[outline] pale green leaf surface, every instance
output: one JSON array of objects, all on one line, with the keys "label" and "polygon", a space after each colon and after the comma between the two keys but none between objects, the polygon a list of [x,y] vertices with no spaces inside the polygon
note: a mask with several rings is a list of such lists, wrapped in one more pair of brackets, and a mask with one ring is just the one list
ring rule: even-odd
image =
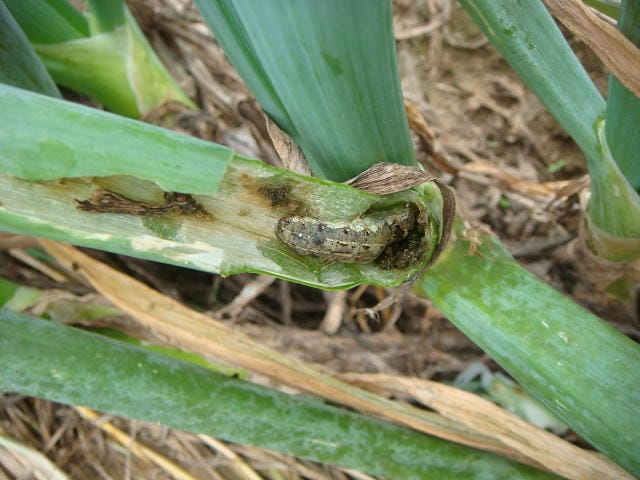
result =
[{"label": "pale green leaf surface", "polygon": [[[601,161],[594,167],[592,175],[597,177],[598,181],[592,182],[592,195],[594,199],[590,204],[590,216],[588,221],[594,223],[595,227],[605,232],[615,232],[616,236],[620,240],[628,239],[628,245],[626,249],[619,245],[608,248],[603,248],[601,254],[607,258],[617,261],[631,260],[640,257],[640,197],[627,180],[612,155],[605,133],[605,127],[604,122],[598,122],[597,129],[601,151]],[[608,250],[612,250],[608,253],[604,253]]]},{"label": "pale green leaf surface", "polygon": [[[6,302],[2,302],[0,297],[0,306],[14,311],[23,311],[32,306],[41,298],[42,292],[39,290],[32,287],[24,286],[17,286],[11,297]],[[6,284],[6,280],[2,279],[2,282]]]},{"label": "pale green leaf surface", "polygon": [[233,153],[228,148],[147,124],[103,112],[76,104],[39,95],[0,84],[0,171],[26,180],[52,180],[67,177],[102,176],[124,174],[155,182],[167,191],[176,191],[188,193],[211,193],[216,191]]},{"label": "pale green leaf surface", "polygon": [[[404,202],[423,202],[415,192],[403,192],[382,198],[345,185],[298,175],[250,160],[234,159],[229,165],[218,191],[212,195],[197,195],[193,197],[211,214],[208,219],[192,215],[149,217],[126,214],[90,213],[77,210],[75,199],[86,200],[98,189],[109,189],[152,204],[162,204],[162,191],[154,184],[126,177],[67,179],[63,182],[30,182],[0,174],[0,229],[50,238],[75,244],[226,275],[245,272],[264,273],[300,283],[323,288],[346,288],[362,283],[396,285],[410,276],[418,267],[413,267],[410,271],[382,269],[373,264],[353,264],[334,262],[295,254],[277,238],[275,232],[278,219],[301,206],[309,215],[327,220],[352,219],[375,206],[380,208]],[[288,192],[282,205],[273,206],[267,189],[284,189]]]},{"label": "pale green leaf surface", "polygon": [[[196,3],[224,47],[227,54],[265,109],[300,146],[315,174],[338,181],[349,179],[376,163],[385,161],[413,165],[415,160],[402,98],[396,63],[391,17],[391,4],[386,0],[339,0],[313,1],[259,0],[228,2],[200,0]],[[222,18],[231,18],[230,24],[221,29]]]},{"label": "pale green leaf surface", "polygon": [[60,97],[60,93],[42,63],[37,56],[26,37],[3,2],[0,0],[0,83],[19,87],[55,97]]},{"label": "pale green leaf surface", "polygon": [[125,23],[107,32],[94,34],[90,37],[52,44],[36,44],[35,48],[49,71],[58,84],[88,95],[115,113],[135,118],[142,116],[165,102],[173,100],[194,108],[193,103],[179,87],[162,64],[144,36],[128,10],[124,10]]},{"label": "pale green leaf surface", "polygon": [[198,109],[192,101],[180,87],[161,61],[144,35],[128,8],[124,11],[125,19],[125,27],[127,35],[127,55],[124,60],[128,68],[127,75],[130,80],[130,86],[136,97],[140,111],[143,115],[169,101],[177,101],[194,110]]},{"label": "pale green leaf surface", "polygon": [[0,309],[0,366],[0,390],[37,396],[64,403],[81,404],[98,410],[215,436],[230,441],[251,444],[315,460],[339,465],[394,479],[515,479],[554,478],[549,475],[493,455],[457,445],[335,407],[313,398],[288,395],[205,369],[148,352],[83,331]]},{"label": "pale green leaf surface", "polygon": [[[382,208],[405,202],[429,205],[430,201],[419,191],[406,191],[381,198],[346,185],[298,175],[255,161],[237,158],[226,148],[139,122],[9,87],[0,86],[0,170],[6,174],[0,176],[0,229],[41,236],[72,243],[227,275],[242,272],[266,273],[294,281],[323,288],[345,288],[361,283],[394,285],[407,278],[412,272],[397,270],[384,270],[372,264],[351,264],[335,262],[295,254],[275,237],[277,219],[298,212],[328,221],[340,219],[352,220],[373,207]],[[106,213],[98,214],[78,211],[75,199],[86,200],[99,188],[114,191],[132,199],[158,205],[163,203],[163,190],[191,193],[211,216],[204,218],[192,215],[153,217]],[[282,202],[274,205],[269,189],[287,192]],[[65,178],[64,182],[41,182]],[[431,234],[438,238],[436,226]]]},{"label": "pale green leaf surface", "polygon": [[136,119],[141,116],[141,110],[136,93],[131,87],[127,74],[129,67],[126,62],[127,40],[128,33],[124,27],[114,31],[76,40],[51,44],[34,44],[35,49],[57,84],[85,94],[113,112]]}]

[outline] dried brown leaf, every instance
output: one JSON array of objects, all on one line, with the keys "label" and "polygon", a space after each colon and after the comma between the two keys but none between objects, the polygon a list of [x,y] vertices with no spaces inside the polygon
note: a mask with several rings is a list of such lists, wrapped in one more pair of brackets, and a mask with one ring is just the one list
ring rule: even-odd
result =
[{"label": "dried brown leaf", "polygon": [[460,167],[455,165],[448,159],[437,151],[433,134],[426,121],[423,114],[417,106],[405,98],[404,104],[410,129],[417,134],[423,151],[429,156],[434,165],[444,172],[452,174],[456,174]]},{"label": "dried brown leaf", "polygon": [[37,240],[33,237],[15,234],[4,232],[0,232],[0,251],[15,248],[23,249],[28,248],[33,248],[38,246]]},{"label": "dried brown leaf", "polygon": [[390,194],[406,190],[426,182],[433,180],[433,177],[418,167],[411,167],[389,162],[382,162],[374,165],[355,177],[344,182],[346,184],[367,192],[380,195]]},{"label": "dried brown leaf", "polygon": [[[555,472],[568,478],[605,478],[632,479],[628,473],[602,457],[589,453],[567,442],[547,431],[536,427],[517,416],[478,396],[462,390],[436,382],[381,374],[348,374],[340,376],[362,387],[382,395],[412,399],[436,411],[446,417],[462,423],[475,430],[489,432],[506,444],[525,455],[543,460],[545,466]],[[571,465],[566,459],[572,459]]]},{"label": "dried brown leaf", "polygon": [[142,458],[155,464],[164,470],[177,480],[197,480],[196,478],[167,458],[142,444],[109,422],[100,420],[100,415],[87,408],[78,406],[74,409],[85,419],[91,421],[102,430],[138,457]]},{"label": "dried brown leaf", "polygon": [[293,172],[308,176],[313,175],[304,155],[296,143],[285,133],[266,115],[264,116],[268,133],[273,143],[273,145],[283,164],[284,168]]},{"label": "dried brown leaf", "polygon": [[467,164],[462,168],[462,172],[467,173],[483,175],[498,180],[506,189],[525,196],[530,196],[546,198],[555,197],[561,192],[566,192],[568,186],[576,186],[575,182],[569,181],[555,181],[539,183],[521,179],[504,171],[501,167],[489,161],[479,160]]},{"label": "dried brown leaf", "polygon": [[616,28],[597,16],[580,0],[543,0],[554,16],[573,33],[592,49],[609,70],[632,92],[640,98],[640,50]]}]

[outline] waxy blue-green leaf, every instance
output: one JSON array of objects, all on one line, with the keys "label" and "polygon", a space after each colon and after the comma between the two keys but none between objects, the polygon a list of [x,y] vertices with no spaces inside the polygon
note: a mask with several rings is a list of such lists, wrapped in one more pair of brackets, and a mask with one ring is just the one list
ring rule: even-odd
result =
[{"label": "waxy blue-green leaf", "polygon": [[124,174],[155,182],[166,190],[193,193],[212,193],[216,191],[228,163],[234,155],[228,148],[151,125],[96,110],[77,104],[47,97],[0,84],[0,171],[27,180],[52,180],[69,177],[101,176]]},{"label": "waxy blue-green leaf", "polygon": [[[640,214],[640,197],[619,197],[618,192],[622,184],[627,192],[631,187],[624,175],[603,153],[607,147],[598,139],[597,127],[605,114],[605,102],[564,38],[541,0],[527,2],[526,15],[523,16],[522,3],[509,0],[461,0],[462,5],[498,50],[575,141],[584,153],[589,168],[592,190],[588,210],[589,220],[595,227],[590,233],[596,237],[599,230],[615,240],[605,239],[610,246],[611,253],[600,252],[609,259],[640,258],[640,250],[636,247],[629,248],[625,245],[630,241],[637,244],[640,227],[635,220]],[[622,252],[615,252],[615,246],[619,238],[623,245]]]},{"label": "waxy blue-green leaf", "polygon": [[0,390],[31,395],[69,404],[79,404],[106,412],[215,436],[230,441],[250,444],[394,479],[544,479],[556,477],[487,453],[454,444],[327,404],[316,398],[288,395],[190,364],[149,352],[84,331],[0,309]]},{"label": "waxy blue-green leaf", "polygon": [[286,0],[243,0],[239,1],[197,0],[197,5],[230,59],[267,112],[299,145],[316,175],[341,182],[355,176],[376,163],[385,161],[409,165],[416,164],[402,101],[402,95],[397,69],[391,15],[391,3],[386,0],[301,0],[293,2]]},{"label": "waxy blue-green leaf", "polygon": [[575,431],[612,459],[635,475],[640,475],[640,369],[640,346],[520,267],[497,241],[486,238],[484,244],[475,254],[470,254],[468,242],[457,242],[443,254],[440,260],[416,286],[417,293],[428,297],[447,318],[510,373],[517,381]]}]

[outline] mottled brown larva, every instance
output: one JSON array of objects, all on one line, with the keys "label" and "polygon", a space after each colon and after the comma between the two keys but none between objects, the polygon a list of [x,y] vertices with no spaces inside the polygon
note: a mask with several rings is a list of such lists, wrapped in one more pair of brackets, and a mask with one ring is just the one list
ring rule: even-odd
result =
[{"label": "mottled brown larva", "polygon": [[380,256],[387,246],[404,239],[415,226],[417,218],[417,209],[409,204],[405,204],[364,215],[351,221],[329,222],[306,216],[287,216],[279,219],[276,231],[277,237],[286,245],[298,254],[311,256],[331,261],[351,263],[370,263]]}]

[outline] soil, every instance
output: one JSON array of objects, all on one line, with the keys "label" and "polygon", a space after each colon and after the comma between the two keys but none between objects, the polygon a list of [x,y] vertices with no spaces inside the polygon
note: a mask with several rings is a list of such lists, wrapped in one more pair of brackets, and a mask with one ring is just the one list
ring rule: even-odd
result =
[{"label": "soil", "polygon": [[[433,144],[441,161],[426,154],[416,134],[416,147],[425,166],[455,189],[459,203],[470,219],[491,229],[525,268],[608,321],[635,340],[640,342],[640,326],[636,285],[629,285],[624,300],[606,291],[612,280],[587,274],[595,264],[578,239],[587,187],[584,158],[573,142],[482,35],[462,9],[452,0],[395,0],[394,7],[398,57],[405,97],[420,111],[435,138]],[[229,278],[98,252],[94,255],[192,307],[206,311],[281,352],[341,372],[389,373],[438,380],[452,380],[472,362],[483,362],[493,371],[500,368],[453,326],[429,302],[408,295],[394,311],[385,311],[377,321],[350,310],[375,304],[387,294],[381,288],[359,287],[344,293],[330,293],[254,275],[238,275]],[[185,91],[201,105],[203,113],[175,111],[178,129],[226,145],[244,155],[280,165],[268,135],[260,109],[225,58],[190,2],[183,0],[136,0],[128,2],[139,23]],[[72,478],[175,478],[167,469],[117,443],[74,407],[7,394],[0,410],[0,427],[9,435],[42,452]],[[242,445],[213,444],[196,435],[136,421],[105,417],[131,437],[179,465],[195,478],[242,478],[232,458],[235,453],[261,475],[271,478],[270,467],[289,478],[339,478],[365,476]],[[43,288],[56,288],[56,282],[28,267],[6,250],[1,252],[0,276]],[[569,36],[569,40],[598,87],[606,94],[607,73],[593,53]],[[237,296],[248,283],[257,287],[257,294],[247,300]],[[327,318],[328,305],[342,305],[342,316]],[[564,195],[558,195],[557,181],[570,181]],[[165,112],[154,112],[148,119],[160,124]],[[0,479],[3,471],[3,454],[0,450]]]}]

